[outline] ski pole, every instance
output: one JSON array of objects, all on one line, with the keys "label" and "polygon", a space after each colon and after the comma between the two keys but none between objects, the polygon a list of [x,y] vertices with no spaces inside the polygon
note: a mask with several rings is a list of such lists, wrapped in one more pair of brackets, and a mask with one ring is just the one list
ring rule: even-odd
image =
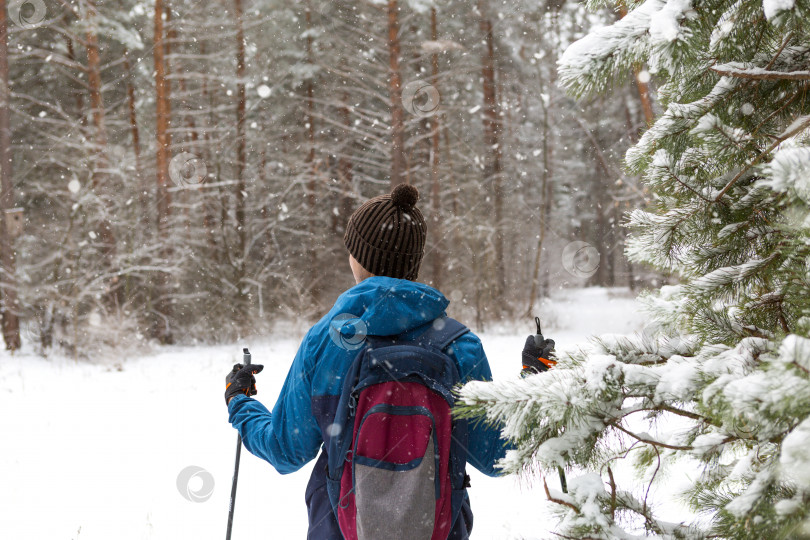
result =
[{"label": "ski pole", "polygon": [[534,336],[534,340],[535,344],[538,348],[542,348],[544,342],[544,338],[542,334],[541,322],[539,317],[535,317],[535,321],[537,329],[536,333]]},{"label": "ski pole", "polygon": [[[242,444],[241,435],[237,435],[237,442],[234,472],[232,482],[232,486],[230,498],[228,519],[227,526],[226,540],[230,540],[231,536],[234,512],[238,477]],[[243,348],[243,365],[247,366],[251,364],[251,355],[248,348]]]},{"label": "ski pole", "polygon": [[[540,349],[542,349],[545,340],[543,334],[542,336],[541,322],[539,317],[535,317],[535,321],[537,329],[534,339],[535,345]],[[563,493],[567,493],[567,480],[563,468],[560,466],[557,467],[561,484],[561,488]]]}]

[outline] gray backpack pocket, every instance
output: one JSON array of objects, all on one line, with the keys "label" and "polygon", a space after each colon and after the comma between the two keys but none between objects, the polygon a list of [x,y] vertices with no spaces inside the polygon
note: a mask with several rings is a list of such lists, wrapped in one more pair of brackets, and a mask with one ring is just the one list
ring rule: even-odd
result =
[{"label": "gray backpack pocket", "polygon": [[440,487],[438,480],[438,452],[435,431],[435,422],[429,410],[422,407],[399,407],[391,405],[377,405],[367,412],[358,429],[356,441],[373,439],[377,434],[364,432],[363,427],[369,417],[380,414],[369,424],[380,425],[380,421],[394,425],[399,424],[409,430],[416,422],[422,426],[424,443],[420,447],[409,444],[393,445],[384,458],[377,459],[362,455],[362,450],[353,456],[353,478],[358,540],[388,540],[394,538],[406,538],[410,540],[430,540],[434,532],[436,505]]}]

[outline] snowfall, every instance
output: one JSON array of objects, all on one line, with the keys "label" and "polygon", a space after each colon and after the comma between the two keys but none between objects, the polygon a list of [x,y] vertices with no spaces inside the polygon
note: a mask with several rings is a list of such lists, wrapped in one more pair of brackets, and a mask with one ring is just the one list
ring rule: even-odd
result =
[{"label": "snowfall", "polygon": [[[159,348],[146,355],[129,355],[123,351],[92,363],[51,355],[46,358],[30,353],[0,353],[0,534],[1,538],[59,540],[189,539],[223,538],[225,533],[237,435],[228,423],[223,396],[224,377],[233,363],[241,360],[242,347],[250,347],[254,362],[266,366],[258,377],[259,399],[271,409],[306,327],[288,329],[227,345]],[[281,476],[268,464],[243,450],[232,538],[306,538],[307,522],[304,492],[313,463],[293,474]],[[555,520],[539,479],[521,479],[514,476],[487,478],[470,467],[472,486],[469,491],[474,517],[473,539],[549,539]],[[546,336],[555,339],[559,351],[585,346],[590,335],[641,332],[647,318],[627,289],[585,288],[558,291],[538,307]],[[480,333],[495,378],[515,377],[520,368],[520,353],[527,334],[535,333],[531,319],[523,327],[516,324],[489,329]],[[692,471],[686,470],[665,480],[650,497],[658,503],[663,518],[678,522],[685,517],[675,495]],[[549,487],[559,489],[559,478],[548,477]],[[629,478],[628,467],[620,473]]]}]

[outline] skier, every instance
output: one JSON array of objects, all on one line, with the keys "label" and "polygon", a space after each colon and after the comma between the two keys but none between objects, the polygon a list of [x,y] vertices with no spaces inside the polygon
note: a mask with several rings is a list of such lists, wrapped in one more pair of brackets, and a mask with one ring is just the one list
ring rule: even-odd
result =
[{"label": "skier", "polygon": [[[411,185],[399,185],[389,194],[371,199],[358,208],[349,219],[344,238],[349,254],[349,262],[356,284],[340,296],[330,311],[308,331],[296,355],[272,412],[250,397],[256,394],[254,374],[262,370],[260,365],[244,366],[237,363],[227,377],[225,395],[230,422],[239,432],[248,451],[270,463],[281,474],[293,473],[318,455],[305,495],[309,518],[308,539],[321,540],[343,539],[335,508],[327,491],[328,445],[338,430],[334,422],[346,374],[367,339],[377,336],[403,336],[444,317],[449,302],[438,290],[416,281],[425,247],[426,223],[416,204],[419,192]],[[506,447],[497,429],[477,423],[466,426],[467,439],[465,460],[490,477],[497,475],[495,463],[504,456]],[[442,350],[456,364],[461,382],[491,379],[491,371],[479,338],[462,326],[463,333]],[[449,538],[466,539],[472,530],[473,518],[466,490],[470,479],[466,476],[457,502],[460,508],[449,529]],[[344,330],[346,321],[351,323],[354,333],[348,336]],[[537,351],[531,349],[528,355],[537,358]],[[531,339],[526,348],[536,347]]]}]

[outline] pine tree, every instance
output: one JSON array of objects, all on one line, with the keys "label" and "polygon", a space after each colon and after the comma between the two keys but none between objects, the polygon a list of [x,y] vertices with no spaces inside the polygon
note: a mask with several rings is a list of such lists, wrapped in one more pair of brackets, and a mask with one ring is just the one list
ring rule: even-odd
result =
[{"label": "pine tree", "polygon": [[[599,28],[568,48],[560,62],[560,81],[577,97],[602,92],[643,65],[656,77],[663,112],[626,155],[627,170],[642,177],[655,198],[650,208],[629,213],[628,258],[675,275],[680,283],[643,296],[653,321],[641,335],[597,338],[591,347],[565,357],[549,372],[518,380],[468,384],[461,392],[463,413],[503,425],[504,435],[515,444],[503,464],[506,471],[530,473],[538,467],[555,475],[557,466],[565,466],[570,473],[568,494],[546,488],[549,499],[559,504],[561,520],[555,532],[566,538],[636,538],[640,535],[667,538],[798,538],[810,536],[810,172],[810,26],[808,1],[710,0],[699,4],[681,0],[649,0],[628,5],[629,14],[610,26]],[[662,520],[647,487],[677,466],[694,472],[684,497],[696,514],[677,524]],[[637,482],[624,486],[614,473],[616,459],[634,458]]]}]

